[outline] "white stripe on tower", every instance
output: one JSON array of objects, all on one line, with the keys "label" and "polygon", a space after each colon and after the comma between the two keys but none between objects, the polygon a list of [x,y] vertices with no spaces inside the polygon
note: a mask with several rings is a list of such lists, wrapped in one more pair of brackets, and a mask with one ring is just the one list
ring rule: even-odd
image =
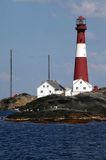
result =
[{"label": "white stripe on tower", "polygon": [[77,43],[76,56],[77,57],[87,57],[86,48],[86,44],[84,43]]}]

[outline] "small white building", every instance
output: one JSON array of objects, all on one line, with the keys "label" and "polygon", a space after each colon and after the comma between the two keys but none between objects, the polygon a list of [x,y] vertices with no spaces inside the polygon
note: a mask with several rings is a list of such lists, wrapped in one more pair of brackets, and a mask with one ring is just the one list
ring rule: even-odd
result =
[{"label": "small white building", "polygon": [[66,88],[65,92],[65,96],[72,96],[72,89],[70,88]]},{"label": "small white building", "polygon": [[85,92],[91,92],[93,89],[92,85],[86,81],[85,81],[81,79],[76,79],[78,80],[74,80],[73,82],[72,95],[74,95]]},{"label": "small white building", "polygon": [[93,86],[89,83],[81,79],[78,79],[73,81],[73,86],[71,90],[70,88],[66,89],[65,96],[72,96],[82,93],[87,92],[91,92],[93,90]]},{"label": "small white building", "polygon": [[52,80],[48,80],[44,82],[37,88],[37,96],[38,98],[43,97],[49,95],[56,94],[60,95],[65,94],[65,88],[58,83],[57,81]]}]

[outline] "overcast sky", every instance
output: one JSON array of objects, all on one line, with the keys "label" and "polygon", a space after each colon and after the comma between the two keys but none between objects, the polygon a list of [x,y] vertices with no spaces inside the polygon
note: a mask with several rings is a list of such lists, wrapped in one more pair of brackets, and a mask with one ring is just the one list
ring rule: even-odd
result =
[{"label": "overcast sky", "polygon": [[0,0],[0,98],[7,97],[9,96],[9,55],[10,49],[14,50],[13,51],[13,94],[25,92],[36,96],[36,89],[41,83],[43,81],[47,80],[47,57],[49,53],[51,56],[51,79],[56,80],[61,84],[66,87],[71,87],[72,85],[73,77],[74,61],[76,49],[76,32],[75,28],[76,18],[81,15],[86,17],[87,21],[87,27],[88,29],[86,33],[87,50],[89,73],[89,80],[91,84],[101,86],[99,87],[106,86],[106,0]]}]

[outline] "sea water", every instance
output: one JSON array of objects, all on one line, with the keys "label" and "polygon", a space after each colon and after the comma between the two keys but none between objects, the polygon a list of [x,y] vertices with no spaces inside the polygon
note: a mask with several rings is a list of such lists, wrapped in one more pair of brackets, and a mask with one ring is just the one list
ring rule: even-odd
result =
[{"label": "sea water", "polygon": [[0,160],[106,160],[106,122],[92,122],[84,124],[39,124],[28,122],[8,122],[3,120],[3,117],[11,113],[4,111],[0,111],[0,117],[2,117],[0,121]]}]

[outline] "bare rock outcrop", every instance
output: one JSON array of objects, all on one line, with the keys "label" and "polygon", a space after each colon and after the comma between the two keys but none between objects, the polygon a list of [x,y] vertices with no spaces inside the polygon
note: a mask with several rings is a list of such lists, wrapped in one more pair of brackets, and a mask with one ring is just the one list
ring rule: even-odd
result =
[{"label": "bare rock outcrop", "polygon": [[51,122],[55,122],[74,123],[79,123],[86,122],[94,120],[101,121],[106,120],[106,94],[105,89],[103,90],[98,91],[100,92],[92,93],[94,92],[80,94],[76,96],[70,97],[61,96],[57,95],[53,95],[37,99],[34,100],[24,106],[20,107],[20,112],[15,114],[8,117],[7,118],[7,119],[12,120],[22,121],[23,120],[38,122],[48,123]]},{"label": "bare rock outcrop", "polygon": [[4,107],[3,106],[5,107],[3,108],[9,109],[13,109],[18,108],[25,105],[30,102],[36,99],[36,97],[28,94],[27,93],[23,93],[21,94],[16,95],[13,97],[11,97],[0,100],[0,106]]}]

